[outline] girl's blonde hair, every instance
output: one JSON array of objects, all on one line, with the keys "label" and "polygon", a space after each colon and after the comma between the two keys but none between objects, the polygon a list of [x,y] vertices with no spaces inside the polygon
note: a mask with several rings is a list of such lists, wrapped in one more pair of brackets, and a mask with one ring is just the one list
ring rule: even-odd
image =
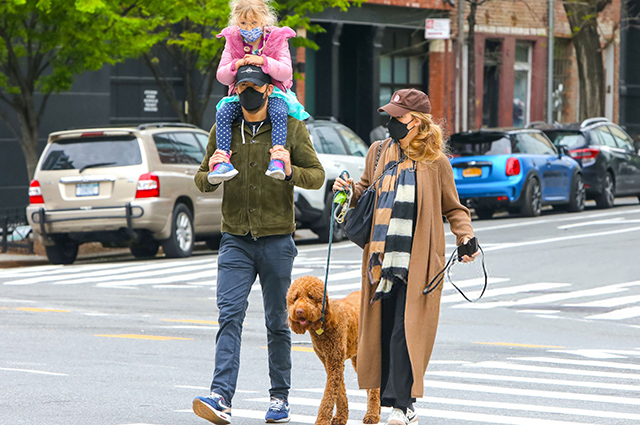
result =
[{"label": "girl's blonde hair", "polygon": [[231,0],[229,4],[230,8],[229,22],[229,26],[235,26],[242,17],[254,17],[263,23],[264,26],[273,26],[277,25],[277,15],[271,3],[271,0]]},{"label": "girl's blonde hair", "polygon": [[432,115],[420,112],[412,111],[409,114],[414,118],[419,120],[418,133],[410,143],[407,152],[409,158],[416,161],[433,161],[437,159],[442,155],[447,155],[448,149],[443,137],[443,132],[440,126],[436,124],[432,121]]}]

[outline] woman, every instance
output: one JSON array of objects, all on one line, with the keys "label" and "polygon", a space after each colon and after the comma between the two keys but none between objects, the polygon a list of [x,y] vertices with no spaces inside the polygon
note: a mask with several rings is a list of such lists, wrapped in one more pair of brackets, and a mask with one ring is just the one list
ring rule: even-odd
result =
[{"label": "woman", "polygon": [[[390,138],[372,145],[367,155],[365,169],[360,181],[353,187],[353,206],[366,188],[385,172],[376,184],[376,202],[370,243],[365,246],[363,256],[362,287],[358,355],[358,380],[361,389],[381,388],[381,406],[393,407],[387,425],[405,425],[418,419],[412,406],[415,398],[423,396],[423,378],[433,347],[437,326],[442,285],[427,295],[423,295],[423,288],[444,268],[445,242],[442,215],[446,216],[459,246],[474,237],[469,212],[459,201],[450,164],[445,154],[446,145],[439,127],[431,121],[429,97],[417,89],[403,89],[394,93],[391,102],[377,110],[387,112],[391,117],[388,126]],[[333,188],[335,192],[354,182],[337,178]],[[464,255],[463,262],[473,261],[477,252],[470,257]]]}]

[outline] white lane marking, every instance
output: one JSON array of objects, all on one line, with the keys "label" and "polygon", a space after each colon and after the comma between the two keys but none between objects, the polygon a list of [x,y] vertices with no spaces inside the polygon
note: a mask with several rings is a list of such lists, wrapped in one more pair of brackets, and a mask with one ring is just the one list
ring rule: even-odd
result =
[{"label": "white lane marking", "polygon": [[[494,288],[488,288],[483,297],[483,299],[493,297],[512,294],[547,290],[571,285],[567,283],[533,283],[529,284],[507,287],[492,289]],[[441,299],[441,303],[454,302],[460,301],[460,295],[456,294],[444,296]]]},{"label": "white lane marking", "polygon": [[[511,410],[519,410],[527,412],[538,412],[570,415],[621,419],[640,420],[640,415],[629,413],[572,408],[516,403],[494,402],[483,400],[475,401],[477,400],[454,399],[438,397],[421,397],[417,401],[431,404],[440,404],[457,406],[478,407],[486,409]],[[321,400],[301,397],[289,397],[289,403],[294,405],[319,406]],[[365,403],[354,402],[349,400],[349,410],[366,411],[367,407]],[[416,412],[419,416],[431,416],[428,414],[434,410],[428,407],[428,409],[417,407]],[[267,398],[248,399],[248,401],[269,402]],[[351,391],[347,390],[347,396],[366,396],[366,394],[355,394]],[[382,407],[384,412],[390,409]],[[435,415],[432,417],[444,417],[439,415]]]},{"label": "white lane marking", "polygon": [[557,229],[561,230],[565,230],[573,228],[589,226],[607,224],[635,224],[640,223],[640,220],[627,220],[623,217],[618,217],[612,219],[598,220],[580,223],[577,223],[569,225],[558,226]]},{"label": "white lane marking", "polygon": [[527,396],[541,398],[586,401],[598,403],[606,403],[628,405],[636,405],[640,406],[640,399],[636,398],[613,396],[598,394],[577,393],[560,391],[551,391],[505,387],[500,387],[493,385],[465,384],[437,381],[424,381],[424,387],[452,390],[457,390],[484,393],[503,394],[514,396]]},{"label": "white lane marking", "polygon": [[531,297],[522,299],[515,301],[499,301],[487,303],[471,304],[459,304],[452,307],[457,308],[486,309],[500,307],[507,307],[520,305],[541,304],[551,303],[567,299],[576,298],[583,298],[621,292],[627,291],[626,286],[634,285],[638,282],[627,282],[589,289],[556,294],[550,294]]},{"label": "white lane marking", "polygon": [[127,280],[131,281],[140,278],[146,278],[154,276],[165,276],[169,274],[179,274],[183,277],[187,275],[182,273],[190,273],[199,270],[208,270],[210,275],[215,275],[218,268],[211,264],[203,264],[201,265],[186,265],[179,267],[175,267],[158,269],[157,267],[153,267],[153,270],[149,271],[140,271],[136,273],[132,273],[133,270],[127,270],[125,274],[121,270],[117,270],[111,274],[105,274],[98,276],[85,276],[79,279],[64,280],[51,282],[56,285],[66,285],[90,283],[119,280]]},{"label": "white lane marking", "polygon": [[569,354],[595,359],[605,359],[626,358],[629,356],[640,356],[640,351],[619,350],[599,349],[579,349],[575,350],[549,350],[549,352]]},{"label": "white lane marking", "polygon": [[615,310],[611,312],[594,315],[589,316],[585,317],[588,319],[609,320],[620,320],[638,317],[640,317],[640,306],[634,306]]},{"label": "white lane marking", "polygon": [[[586,424],[580,422],[551,420],[536,418],[509,416],[505,416],[474,412],[466,412],[441,410],[430,408],[417,408],[416,411],[419,417],[426,417],[441,418],[495,424],[518,425],[571,425]],[[306,398],[290,397],[292,403],[311,406],[319,406],[321,400],[310,399]],[[482,407],[487,406],[486,402],[477,402],[462,400],[454,400],[462,402],[458,404]],[[449,402],[452,400],[432,397],[418,398],[418,400],[428,402],[432,399],[438,400],[434,402],[443,401],[444,404],[457,404]],[[362,411],[366,411],[366,404],[349,402],[349,408]],[[366,396],[366,393],[347,390],[347,396]],[[317,393],[322,393],[323,390],[315,389],[308,390],[300,390]],[[383,415],[389,411],[389,408],[382,408]],[[257,401],[268,400],[267,399],[254,399]],[[511,410],[525,410],[515,408]],[[506,403],[499,403],[505,405],[509,405]],[[483,403],[482,405],[475,403]]]},{"label": "white lane marking", "polygon": [[360,279],[361,277],[361,271],[362,270],[358,269],[357,270],[353,270],[329,275],[329,282],[339,280],[353,279],[355,278]]},{"label": "white lane marking", "polygon": [[34,303],[37,301],[28,300],[24,300],[5,298],[0,298],[0,302],[7,303]]},{"label": "white lane marking", "polygon": [[[116,278],[105,282],[99,280],[96,286],[98,287],[113,288],[120,288],[129,286],[148,285],[170,284],[177,282],[195,281],[196,285],[209,286],[216,286],[216,280],[215,278],[217,273],[216,269],[194,273],[182,274],[165,277],[158,277],[142,279],[136,279],[126,280],[122,282],[118,282],[118,280],[125,279],[127,276],[116,276]],[[91,280],[87,283],[91,283],[96,282]]]},{"label": "white lane marking", "polygon": [[633,232],[640,231],[640,227],[632,227],[630,228],[609,231],[574,235],[550,238],[512,243],[504,243],[496,246],[484,248],[485,252],[528,246],[546,244],[586,238],[592,238],[608,236],[618,234],[625,234]]},{"label": "white lane marking", "polygon": [[7,371],[20,372],[38,374],[46,375],[59,376],[68,376],[67,374],[57,373],[42,371],[26,369],[8,368],[0,368],[0,371]]},{"label": "white lane marking", "polygon": [[360,282],[359,281],[355,283],[338,285],[332,285],[331,282],[331,276],[329,276],[329,284],[328,291],[333,294],[334,293],[338,292],[352,290],[350,291],[360,290],[362,286]]},{"label": "white lane marking", "polygon": [[521,357],[517,358],[512,358],[509,360],[518,360],[559,364],[563,364],[594,367],[618,369],[635,370],[640,370],[640,365],[625,363],[599,361],[583,360],[565,359],[545,357]]},{"label": "white lane marking", "polygon": [[[513,364],[495,361],[488,361],[467,365],[470,367],[475,367],[491,369],[513,370],[549,374],[559,374],[579,376],[587,376],[605,378],[636,380],[640,380],[640,374],[619,373],[613,372],[595,371],[580,369],[571,369],[543,366],[537,366]],[[511,359],[515,361],[520,359]]]},{"label": "white lane marking", "polygon": [[569,304],[565,304],[565,306],[572,307],[615,307],[628,304],[632,304],[640,302],[640,295],[634,296],[630,296],[626,295],[626,296],[617,297],[594,301],[582,303]]},{"label": "white lane marking", "polygon": [[577,381],[561,380],[542,378],[534,378],[518,376],[493,375],[473,373],[449,371],[427,371],[427,375],[449,377],[465,379],[482,380],[488,380],[508,382],[514,382],[538,384],[576,387],[595,388],[626,391],[640,391],[640,386],[634,385],[617,384],[586,381]]},{"label": "white lane marking", "polygon": [[[484,285],[484,277],[480,278],[475,278],[455,281],[455,285],[459,288],[466,288],[474,286]],[[486,284],[491,285],[510,281],[510,278],[499,278],[489,277]],[[443,292],[453,292],[458,293],[451,285],[447,287],[443,288]]]}]

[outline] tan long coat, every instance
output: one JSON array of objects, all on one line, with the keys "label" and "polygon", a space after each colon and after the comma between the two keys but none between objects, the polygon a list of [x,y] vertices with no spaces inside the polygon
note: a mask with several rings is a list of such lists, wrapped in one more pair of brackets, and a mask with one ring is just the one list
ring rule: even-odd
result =
[{"label": "tan long coat", "polygon": [[[473,237],[470,214],[467,208],[460,204],[450,163],[443,155],[433,162],[419,162],[416,167],[417,195],[417,212],[415,232],[410,261],[405,314],[405,330],[408,349],[414,380],[411,392],[412,397],[422,397],[424,388],[423,378],[432,352],[438,323],[442,286],[427,295],[421,294],[426,285],[445,265],[445,240],[442,216],[446,216],[459,246],[465,237]],[[357,372],[360,389],[380,388],[381,379],[381,302],[370,304],[371,292],[367,278],[367,263],[370,255],[368,244],[363,253],[361,308],[360,312]],[[392,140],[388,139],[382,142],[376,142],[370,147],[366,160],[366,166],[360,182],[356,183],[352,202],[353,206],[362,193],[381,173],[383,168],[382,159]],[[378,169],[374,176],[374,168],[379,143],[383,143]]]}]

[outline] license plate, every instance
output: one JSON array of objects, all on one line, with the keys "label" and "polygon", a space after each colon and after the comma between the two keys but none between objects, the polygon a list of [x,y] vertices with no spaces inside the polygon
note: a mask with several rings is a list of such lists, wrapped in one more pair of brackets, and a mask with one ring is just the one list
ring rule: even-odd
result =
[{"label": "license plate", "polygon": [[99,183],[80,183],[76,185],[76,196],[78,197],[91,196],[95,196],[99,195]]},{"label": "license plate", "polygon": [[482,169],[480,168],[475,167],[471,168],[468,168],[464,169],[462,174],[464,178],[475,177],[480,177],[482,174]]}]

